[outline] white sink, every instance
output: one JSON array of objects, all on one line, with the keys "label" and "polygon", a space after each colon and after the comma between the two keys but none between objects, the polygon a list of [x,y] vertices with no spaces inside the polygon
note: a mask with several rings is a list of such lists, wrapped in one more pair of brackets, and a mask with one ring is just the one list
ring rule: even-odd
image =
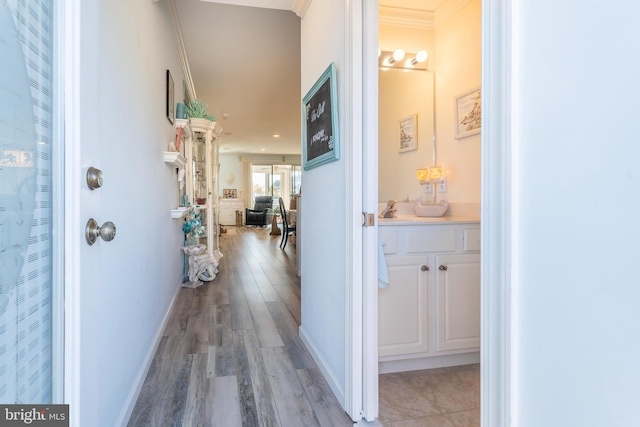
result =
[{"label": "white sink", "polygon": [[442,200],[436,204],[430,204],[424,205],[420,203],[416,204],[414,211],[417,217],[442,217],[446,212],[448,208],[448,203],[446,200]]}]

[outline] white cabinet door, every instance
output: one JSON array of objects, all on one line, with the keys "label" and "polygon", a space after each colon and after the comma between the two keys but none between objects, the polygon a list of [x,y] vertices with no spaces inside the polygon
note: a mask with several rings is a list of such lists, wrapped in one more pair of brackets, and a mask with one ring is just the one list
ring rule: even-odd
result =
[{"label": "white cabinet door", "polygon": [[436,266],[437,322],[438,326],[437,337],[437,350],[440,351],[476,348],[480,346],[480,254],[470,254],[468,255],[448,255],[436,257]]},{"label": "white cabinet door", "polygon": [[428,256],[404,256],[402,257],[388,257],[386,260],[389,272],[390,284],[386,289],[379,289],[378,313],[379,319],[379,356],[385,356],[424,352],[428,352],[428,279],[429,271],[426,271]]}]

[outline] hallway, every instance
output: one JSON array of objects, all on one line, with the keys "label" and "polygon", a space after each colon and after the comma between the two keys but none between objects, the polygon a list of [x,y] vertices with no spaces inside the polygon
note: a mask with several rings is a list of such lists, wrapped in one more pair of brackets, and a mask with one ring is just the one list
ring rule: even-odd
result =
[{"label": "hallway", "polygon": [[128,426],[333,426],[349,426],[353,423],[341,408],[323,377],[298,337],[298,327],[300,323],[300,281],[296,274],[294,245],[288,245],[284,251],[278,247],[280,236],[269,236],[269,229],[228,227],[229,232],[220,236],[220,244],[223,257],[215,280],[196,289],[181,288]]}]

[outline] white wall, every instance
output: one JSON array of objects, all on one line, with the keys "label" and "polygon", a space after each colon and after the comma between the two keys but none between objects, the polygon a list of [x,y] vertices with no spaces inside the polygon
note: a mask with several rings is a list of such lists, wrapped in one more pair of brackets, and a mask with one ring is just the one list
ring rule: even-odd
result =
[{"label": "white wall", "polygon": [[98,241],[92,248],[82,243],[79,295],[79,309],[74,320],[80,328],[79,406],[80,420],[74,420],[75,425],[114,426],[127,421],[130,405],[135,402],[137,387],[144,378],[147,357],[153,354],[156,336],[181,281],[182,259],[180,248],[183,238],[179,221],[170,219],[170,210],[178,205],[177,171],[163,163],[162,154],[170,140],[175,139],[175,129],[165,118],[165,71],[171,70],[176,90],[175,99],[182,99],[182,74],[166,2],[111,0],[82,0],[81,73],[81,159],[84,167],[95,166],[104,171],[104,186],[92,192],[79,180],[82,220],[94,217],[101,224],[108,219],[117,225],[117,236],[112,242]]},{"label": "white wall", "polygon": [[436,139],[437,163],[443,167],[448,180],[448,192],[437,197],[447,200],[451,203],[475,203],[479,215],[480,189],[480,134],[460,139],[455,139],[455,126],[454,97],[481,85],[481,0],[471,0],[455,13],[442,20],[436,19],[435,37],[436,45],[435,67],[436,73]]},{"label": "white wall", "polygon": [[[219,174],[220,172],[219,193],[222,196],[224,189],[236,189],[237,198],[242,198],[241,192],[243,187],[242,167],[239,155],[224,155],[220,154],[219,159],[220,167]],[[229,174],[233,174],[233,182],[229,183],[227,178],[230,178]]]},{"label": "white wall", "polygon": [[301,263],[302,323],[300,330],[303,337],[315,352],[316,362],[320,365],[338,398],[342,400],[345,386],[345,268],[346,264],[345,245],[345,181],[346,177],[344,156],[345,148],[351,142],[346,140],[344,131],[345,115],[344,71],[345,61],[345,3],[339,0],[312,1],[301,23],[301,69],[302,95],[306,94],[332,61],[336,62],[340,145],[340,160],[303,172],[302,177]]},{"label": "white wall", "polygon": [[640,187],[640,146],[631,128],[637,121],[640,81],[637,76],[640,3],[630,1],[609,5],[583,2],[578,8],[572,0],[542,0],[534,2],[512,1],[517,12],[512,20],[514,65],[513,156],[514,260],[515,309],[514,313],[516,417],[513,424],[521,427],[590,426],[637,427],[640,416],[639,314],[640,292],[638,276]]}]

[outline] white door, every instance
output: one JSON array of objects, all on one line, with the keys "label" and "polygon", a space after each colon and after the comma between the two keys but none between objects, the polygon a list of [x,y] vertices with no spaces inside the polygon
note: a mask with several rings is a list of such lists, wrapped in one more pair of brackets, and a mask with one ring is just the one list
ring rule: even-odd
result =
[{"label": "white door", "polygon": [[54,51],[57,41],[54,29],[58,27],[59,6],[52,0],[8,0],[0,2],[0,128],[0,402],[7,404],[62,403],[62,285],[62,235],[63,197],[60,177],[62,173],[62,140],[59,136],[61,111],[58,97],[61,80],[55,66],[59,60],[58,51]]},{"label": "white door", "polygon": [[[377,59],[378,41],[378,1],[363,1],[363,57],[362,78],[363,84],[362,92],[363,130],[362,167],[363,211],[377,216],[378,188],[378,63]],[[369,421],[378,417],[378,252],[378,228],[376,219],[375,226],[365,228],[362,236],[363,260],[363,362],[363,417]]]}]

